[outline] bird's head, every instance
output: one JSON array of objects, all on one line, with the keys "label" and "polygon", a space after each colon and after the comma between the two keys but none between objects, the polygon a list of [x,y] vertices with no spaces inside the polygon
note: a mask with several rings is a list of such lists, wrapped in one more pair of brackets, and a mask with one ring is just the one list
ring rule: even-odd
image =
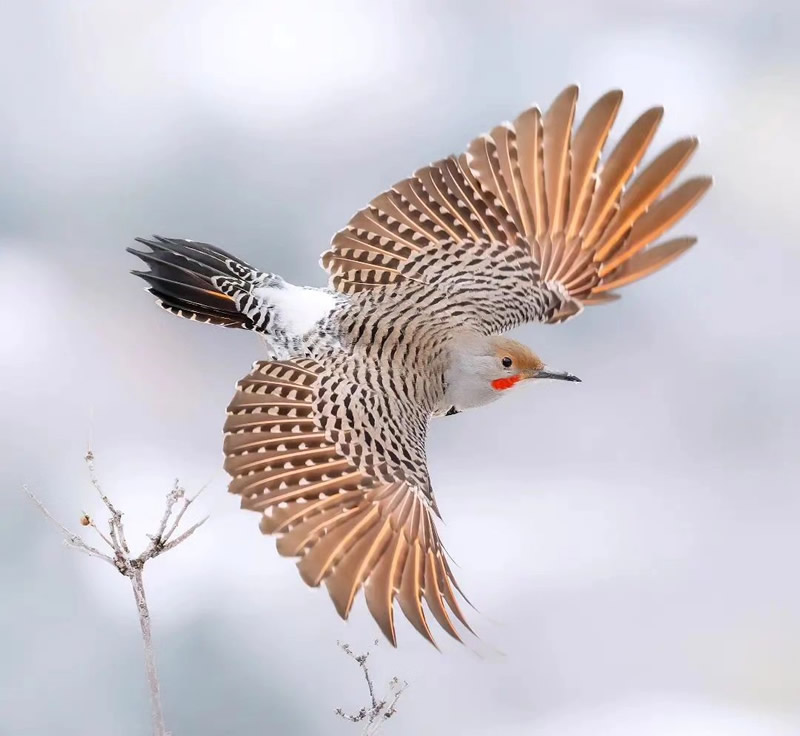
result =
[{"label": "bird's head", "polygon": [[491,353],[484,365],[487,378],[493,390],[500,392],[505,391],[524,381],[547,379],[553,379],[580,382],[579,378],[569,373],[551,369],[535,354],[526,346],[516,341],[502,337],[493,337],[489,342]]},{"label": "bird's head", "polygon": [[447,375],[447,390],[446,403],[458,410],[479,406],[495,401],[515,386],[543,379],[556,379],[570,381],[581,381],[576,376],[550,368],[526,346],[508,338],[496,336],[490,337],[466,335],[456,340],[451,363]]}]

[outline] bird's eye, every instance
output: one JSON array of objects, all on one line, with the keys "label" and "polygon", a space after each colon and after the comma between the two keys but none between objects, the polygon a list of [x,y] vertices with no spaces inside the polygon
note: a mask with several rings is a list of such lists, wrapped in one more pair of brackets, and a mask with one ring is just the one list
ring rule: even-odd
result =
[{"label": "bird's eye", "polygon": [[506,356],[507,357],[503,357],[501,362],[504,368],[509,368],[512,366],[512,360],[510,357]]}]

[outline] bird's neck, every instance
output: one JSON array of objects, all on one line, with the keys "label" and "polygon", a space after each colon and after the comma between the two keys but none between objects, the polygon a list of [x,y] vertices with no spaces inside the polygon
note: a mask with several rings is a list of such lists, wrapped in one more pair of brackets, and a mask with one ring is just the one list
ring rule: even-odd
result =
[{"label": "bird's neck", "polygon": [[482,336],[453,341],[450,348],[449,363],[445,373],[446,388],[445,393],[445,403],[459,411],[488,404],[500,397],[501,392],[493,388],[488,372],[493,359],[486,352],[490,352],[484,343],[487,339]]}]

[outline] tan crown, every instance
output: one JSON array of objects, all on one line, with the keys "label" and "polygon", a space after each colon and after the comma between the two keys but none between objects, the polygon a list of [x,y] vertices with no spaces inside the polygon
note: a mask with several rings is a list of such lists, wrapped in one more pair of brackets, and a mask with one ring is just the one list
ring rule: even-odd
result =
[{"label": "tan crown", "polygon": [[496,356],[500,359],[504,357],[510,357],[513,362],[511,370],[515,373],[522,373],[531,374],[544,368],[544,362],[526,346],[516,341],[507,338],[497,337],[493,342]]}]

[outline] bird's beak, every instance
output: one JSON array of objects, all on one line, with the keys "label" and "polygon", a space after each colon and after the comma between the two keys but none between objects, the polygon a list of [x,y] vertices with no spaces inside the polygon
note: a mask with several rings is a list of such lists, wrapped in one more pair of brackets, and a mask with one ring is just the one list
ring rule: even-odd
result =
[{"label": "bird's beak", "polygon": [[581,382],[581,379],[574,375],[564,371],[558,371],[545,367],[539,370],[531,371],[528,376],[529,378],[544,379],[554,379],[575,382]]}]

